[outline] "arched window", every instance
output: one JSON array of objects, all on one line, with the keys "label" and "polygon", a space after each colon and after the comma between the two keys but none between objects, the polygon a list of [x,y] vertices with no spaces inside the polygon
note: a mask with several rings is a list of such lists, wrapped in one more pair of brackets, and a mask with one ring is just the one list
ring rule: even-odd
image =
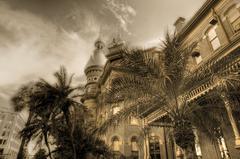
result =
[{"label": "arched window", "polygon": [[237,5],[235,5],[230,8],[229,9],[225,14],[227,18],[228,21],[232,27],[233,31],[233,32],[237,32],[240,31],[240,13],[239,9],[235,6]]},{"label": "arched window", "polygon": [[136,136],[133,136],[131,139],[131,149],[132,155],[130,156],[134,159],[138,159],[139,158],[138,151],[138,140]]},{"label": "arched window", "polygon": [[202,62],[202,57],[200,53],[201,52],[195,51],[192,53],[192,57],[195,61],[197,65],[198,64]]},{"label": "arched window", "polygon": [[138,151],[138,143],[136,135],[135,137],[134,135],[131,139],[131,150],[134,152]]},{"label": "arched window", "polygon": [[214,50],[218,49],[221,45],[218,37],[217,34],[216,30],[217,26],[216,23],[214,26],[210,28],[207,32],[207,36],[210,44],[211,44],[213,50]]},{"label": "arched window", "polygon": [[115,135],[112,139],[112,147],[113,151],[120,151],[120,141],[118,137],[116,136]]},{"label": "arched window", "polygon": [[198,64],[202,62],[202,57],[200,52],[202,51],[200,51],[201,49],[200,45],[201,41],[196,41],[196,43],[195,41],[196,45],[193,50],[191,55],[196,64]]}]

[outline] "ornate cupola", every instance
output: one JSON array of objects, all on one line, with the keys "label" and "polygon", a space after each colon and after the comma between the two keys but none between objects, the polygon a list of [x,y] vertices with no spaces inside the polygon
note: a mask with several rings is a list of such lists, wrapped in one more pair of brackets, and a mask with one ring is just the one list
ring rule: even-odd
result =
[{"label": "ornate cupola", "polygon": [[106,61],[105,56],[105,45],[101,40],[100,38],[96,40],[95,45],[95,49],[93,53],[90,58],[85,67],[85,71],[84,71],[87,78],[87,83],[85,87],[85,100],[89,98],[95,98],[99,90],[98,85],[98,81],[101,75],[102,75],[103,69],[104,66]]}]

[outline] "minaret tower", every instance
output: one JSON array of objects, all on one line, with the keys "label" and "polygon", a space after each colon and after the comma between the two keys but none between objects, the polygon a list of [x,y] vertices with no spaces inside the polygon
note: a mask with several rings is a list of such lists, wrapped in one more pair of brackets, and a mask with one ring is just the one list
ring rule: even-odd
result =
[{"label": "minaret tower", "polygon": [[105,48],[105,44],[102,42],[100,38],[98,38],[95,43],[95,49],[88,62],[87,63],[87,64],[84,71],[87,78],[87,83],[85,87],[85,90],[84,97],[82,100],[85,106],[87,106],[92,113],[92,114],[95,119],[96,113],[96,109],[97,103],[96,99],[98,94],[100,90],[98,84],[99,79],[102,74],[106,59],[105,58],[104,52]]}]

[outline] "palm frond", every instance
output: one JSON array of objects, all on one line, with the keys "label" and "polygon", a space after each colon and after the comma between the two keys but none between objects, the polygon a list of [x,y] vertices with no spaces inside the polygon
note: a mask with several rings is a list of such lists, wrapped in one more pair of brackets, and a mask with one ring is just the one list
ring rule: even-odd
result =
[{"label": "palm frond", "polygon": [[157,78],[159,75],[158,63],[157,63],[156,59],[153,58],[153,55],[150,55],[146,50],[136,49],[135,50],[131,50],[127,52],[124,53],[122,61],[120,62],[120,66],[113,66],[113,69],[118,71],[125,72],[129,74],[131,74],[142,77],[150,76],[153,78]]},{"label": "palm frond", "polygon": [[222,72],[218,74],[216,74],[212,76],[213,80],[215,80],[218,84],[218,86],[220,90],[229,92],[229,90],[233,89],[237,89],[240,83],[240,71],[234,71],[230,73]]},{"label": "palm frond", "polygon": [[64,88],[67,84],[67,72],[65,67],[63,65],[62,67],[61,65],[60,70],[59,72],[55,72],[54,75],[56,77],[57,81],[57,85],[62,88]]},{"label": "palm frond", "polygon": [[132,101],[136,99],[145,97],[146,96],[161,96],[158,94],[160,94],[157,83],[157,81],[148,79],[145,79],[133,76],[126,76],[124,77],[120,77],[113,79],[111,86],[112,87],[108,90],[107,91],[105,95],[105,99],[107,103],[116,103],[123,100],[132,100]]}]

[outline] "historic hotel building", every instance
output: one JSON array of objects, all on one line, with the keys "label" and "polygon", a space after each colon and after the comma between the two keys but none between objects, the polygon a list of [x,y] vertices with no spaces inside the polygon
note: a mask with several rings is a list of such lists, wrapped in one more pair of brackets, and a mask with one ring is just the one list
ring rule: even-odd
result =
[{"label": "historic hotel building", "polygon": [[[198,81],[202,81],[201,85],[197,85],[185,95],[189,101],[196,100],[216,91],[218,85],[217,80],[206,80],[212,78],[211,74],[205,68],[211,69],[212,71],[217,73],[222,72],[229,73],[232,71],[240,70],[240,0],[207,0],[203,5],[187,23],[184,18],[179,18],[174,25],[178,35],[183,44],[187,44],[198,43],[192,54],[189,63],[189,67],[191,71],[189,78],[199,71],[203,71],[200,77],[198,77]],[[105,140],[113,149],[117,156],[123,155],[128,158],[133,158],[146,159],[150,157],[156,159],[173,159],[182,157],[182,152],[174,143],[168,135],[169,128],[154,128],[153,126],[159,125],[162,115],[162,110],[146,110],[140,115],[145,118],[141,120],[132,117],[127,121],[116,129],[112,130],[106,135]],[[97,106],[101,105],[100,99],[109,86],[109,84],[113,78],[122,74],[118,71],[114,70],[112,66],[116,66],[121,58],[126,46],[124,42],[120,40],[114,40],[112,44],[106,49],[104,44],[101,40],[97,40],[95,44],[96,48],[87,65],[85,71],[87,78],[86,90],[83,100],[86,105],[93,110],[98,123],[100,123],[113,114],[120,110],[125,103],[118,105],[110,105],[105,109],[97,109]],[[208,159],[240,159],[240,130],[239,91],[230,91],[228,92],[218,92],[220,101],[219,103],[225,106],[225,112],[223,112],[225,123],[219,129],[222,135],[219,140],[212,142],[203,134],[196,130],[196,151],[199,158]],[[159,50],[155,48],[148,49],[149,53],[157,56]],[[146,125],[153,125],[147,128]]]}]

